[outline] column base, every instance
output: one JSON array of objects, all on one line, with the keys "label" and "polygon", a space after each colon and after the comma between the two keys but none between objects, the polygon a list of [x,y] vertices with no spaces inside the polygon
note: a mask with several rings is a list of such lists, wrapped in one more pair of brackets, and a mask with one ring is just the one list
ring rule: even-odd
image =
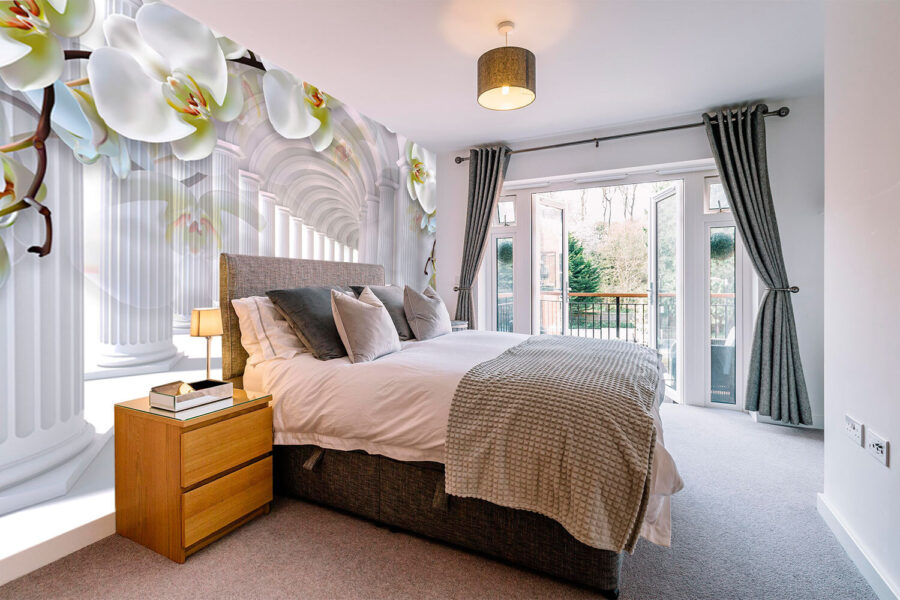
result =
[{"label": "column base", "polygon": [[174,366],[184,358],[184,353],[176,351],[175,353],[163,359],[150,362],[141,362],[137,364],[124,362],[116,366],[107,366],[98,364],[85,370],[84,377],[85,380],[95,380],[171,371]]},{"label": "column base", "polygon": [[173,320],[173,334],[189,334],[191,325],[190,316],[186,318],[187,319],[177,316]]},{"label": "column base", "polygon": [[92,426],[88,426],[87,431],[89,436],[86,444],[81,450],[64,462],[38,475],[12,486],[0,490],[0,515],[6,514],[66,494],[72,487],[113,435],[112,429],[103,434],[96,434]]}]

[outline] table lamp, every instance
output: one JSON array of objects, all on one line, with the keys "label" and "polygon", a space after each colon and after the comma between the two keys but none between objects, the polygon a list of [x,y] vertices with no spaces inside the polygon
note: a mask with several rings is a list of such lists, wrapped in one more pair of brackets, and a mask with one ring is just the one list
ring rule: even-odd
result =
[{"label": "table lamp", "polygon": [[223,332],[220,308],[194,308],[192,312],[191,320],[190,335],[194,337],[206,337],[207,343],[206,380],[210,379],[211,359],[211,338],[214,336],[221,336]]}]

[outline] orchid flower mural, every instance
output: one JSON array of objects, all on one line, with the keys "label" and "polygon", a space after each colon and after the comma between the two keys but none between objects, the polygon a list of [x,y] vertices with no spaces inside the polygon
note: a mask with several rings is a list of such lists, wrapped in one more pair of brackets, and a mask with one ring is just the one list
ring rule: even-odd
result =
[{"label": "orchid flower mural", "polygon": [[319,153],[331,146],[334,137],[330,110],[338,105],[337,101],[314,86],[297,78],[286,71],[273,67],[268,67],[263,79],[263,90],[270,121],[277,132],[284,137],[290,139],[301,139],[309,137],[314,149]]},{"label": "orchid flower mural", "polygon": [[[0,162],[3,168],[3,187],[0,191],[0,213],[22,200],[34,176],[30,170],[9,156],[0,154]],[[0,288],[4,285],[10,274],[11,264],[9,254],[2,238],[0,238]],[[9,228],[15,221],[18,214],[14,212],[0,216],[0,228]],[[36,198],[41,203],[46,195],[46,188],[42,185]]]},{"label": "orchid flower mural", "polygon": [[94,0],[14,0],[1,2],[0,11],[0,77],[12,89],[21,91],[38,90],[50,85],[60,77],[64,64],[64,52],[58,37],[76,37],[87,31],[94,19]]},{"label": "orchid flower mural", "polygon": [[[347,128],[346,107],[314,85],[257,57],[252,51],[166,4],[146,1],[132,18],[111,13],[102,24],[106,45],[93,50],[63,50],[63,39],[81,36],[93,23],[95,0],[0,0],[0,78],[9,88],[21,92],[40,112],[33,135],[19,136],[0,147],[5,182],[0,194],[0,228],[12,226],[18,211],[33,208],[42,214],[45,230],[44,243],[27,248],[42,257],[51,252],[52,214],[42,201],[48,161],[46,139],[54,132],[84,165],[106,160],[117,177],[138,186],[147,186],[154,164],[136,165],[129,154],[129,140],[166,146],[152,149],[160,156],[172,155],[181,161],[199,161],[210,156],[218,143],[217,125],[235,121],[244,110],[245,88],[251,98],[260,72],[265,115],[258,113],[284,139],[305,140],[319,155],[353,179],[372,166],[366,150],[376,145],[376,136]],[[179,249],[192,253],[222,248],[223,220],[248,217],[221,213],[239,203],[233,198],[223,198],[220,191],[194,192],[194,182],[173,180],[162,174],[152,188],[166,204],[167,239]],[[412,144],[393,145],[390,168],[408,166],[407,190],[416,206],[408,212],[424,235],[436,231],[435,154]],[[87,76],[68,81],[60,79],[67,60],[87,60]],[[9,277],[11,258],[0,237],[0,288]],[[13,157],[13,153],[28,149],[35,153],[34,174]],[[133,193],[146,199],[147,187]],[[10,140],[2,130],[0,138]]]},{"label": "orchid flower mural", "polygon": [[[72,151],[79,161],[86,164],[93,164],[102,157],[106,157],[115,174],[120,178],[124,178],[130,173],[131,161],[123,138],[108,126],[98,114],[93,96],[88,91],[71,87],[59,80],[53,84],[55,95],[55,103],[50,117],[53,130]],[[32,91],[25,94],[33,105],[40,108],[42,101],[42,92]]]},{"label": "orchid flower mural", "polygon": [[413,142],[407,142],[406,149],[406,160],[409,171],[407,179],[407,186],[410,197],[418,202],[424,213],[419,226],[431,232],[436,231],[436,157],[433,153]]},{"label": "orchid flower mural", "polygon": [[174,153],[180,160],[197,160],[210,156],[216,143],[215,120],[227,122],[237,117],[242,109],[243,95],[238,78],[229,72],[222,48],[210,28],[164,4],[150,4],[140,7],[134,19],[113,14],[104,21],[104,32],[109,46],[97,49],[91,54],[88,64],[88,74],[99,115],[116,131],[129,138],[146,142],[170,142]]}]

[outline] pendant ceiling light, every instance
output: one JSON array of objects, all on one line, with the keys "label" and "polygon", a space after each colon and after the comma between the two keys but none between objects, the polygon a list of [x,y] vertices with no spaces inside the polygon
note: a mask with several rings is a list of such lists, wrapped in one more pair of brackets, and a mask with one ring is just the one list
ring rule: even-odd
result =
[{"label": "pendant ceiling light", "polygon": [[527,49],[508,45],[508,34],[515,27],[512,21],[504,21],[498,24],[498,31],[506,36],[507,45],[493,49],[481,55],[477,62],[478,80],[478,104],[492,110],[512,110],[522,108],[532,103],[535,98],[535,58],[533,53]]}]

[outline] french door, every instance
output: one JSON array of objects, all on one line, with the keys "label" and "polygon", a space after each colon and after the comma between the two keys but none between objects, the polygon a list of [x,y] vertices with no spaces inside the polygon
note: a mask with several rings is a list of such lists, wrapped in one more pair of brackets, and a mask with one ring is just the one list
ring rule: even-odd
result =
[{"label": "french door", "polygon": [[556,201],[541,194],[533,194],[532,281],[532,331],[537,334],[548,334],[565,335],[568,327],[568,239],[566,221],[566,207],[564,202]]},{"label": "french door", "polygon": [[683,181],[672,181],[671,185],[653,196],[650,201],[648,298],[650,309],[648,344],[659,351],[665,372],[666,393],[671,397],[677,397],[678,386],[679,350],[678,344],[680,321],[678,317],[681,280],[680,274],[682,245],[680,232],[683,201],[682,197]]}]

